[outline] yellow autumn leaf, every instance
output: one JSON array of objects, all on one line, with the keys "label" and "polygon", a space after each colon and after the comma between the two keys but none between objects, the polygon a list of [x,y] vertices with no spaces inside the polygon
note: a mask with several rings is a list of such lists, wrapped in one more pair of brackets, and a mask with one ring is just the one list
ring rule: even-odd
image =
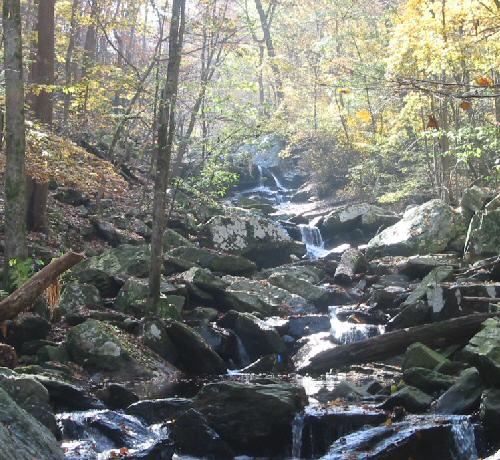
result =
[{"label": "yellow autumn leaf", "polygon": [[364,109],[357,112],[356,113],[356,117],[362,121],[366,123],[370,123],[372,121],[372,117],[371,112],[366,109]]}]

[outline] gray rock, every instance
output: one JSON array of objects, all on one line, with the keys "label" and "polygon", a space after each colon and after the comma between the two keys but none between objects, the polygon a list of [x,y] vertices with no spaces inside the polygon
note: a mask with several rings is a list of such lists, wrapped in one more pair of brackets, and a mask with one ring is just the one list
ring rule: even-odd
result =
[{"label": "gray rock", "polygon": [[373,235],[378,229],[387,227],[394,224],[398,221],[398,216],[392,212],[377,206],[365,203],[353,204],[345,205],[335,209],[322,220],[320,227],[323,236],[328,239],[334,238],[340,233],[346,233],[356,229],[360,229]]},{"label": "gray rock", "polygon": [[487,430],[493,439],[500,433],[500,389],[488,389],[482,395],[480,407],[480,416]]},{"label": "gray rock", "polygon": [[80,263],[71,270],[80,283],[95,285],[103,297],[115,297],[124,281],[132,276],[140,278],[144,278],[148,276],[150,261],[150,250],[148,246],[132,246],[125,245],[109,250],[98,256],[92,257]]},{"label": "gray rock", "polygon": [[402,367],[404,371],[411,368],[423,368],[433,370],[449,362],[445,357],[421,343],[418,342],[413,344],[406,350]]},{"label": "gray rock", "polygon": [[159,379],[170,379],[179,373],[176,369],[139,341],[134,339],[111,325],[94,319],[89,319],[83,323],[74,327],[68,332],[66,345],[72,360],[90,371],[99,371],[113,375],[115,383],[126,382],[132,382],[138,384]]},{"label": "gray rock", "polygon": [[451,387],[436,401],[435,410],[438,413],[461,415],[469,414],[478,408],[484,387],[478,371],[474,368],[469,368],[461,373],[455,384]]},{"label": "gray rock", "polygon": [[401,255],[406,256],[439,253],[445,250],[452,241],[466,234],[464,218],[443,201],[435,199],[409,210],[404,214],[403,219],[394,225],[386,229],[372,239],[368,245],[368,252],[371,257],[379,255]]},{"label": "gray rock", "polygon": [[188,284],[193,284],[197,287],[203,290],[213,293],[221,293],[227,287],[227,283],[223,281],[220,277],[213,275],[210,270],[197,267],[194,267],[178,276],[181,280]]},{"label": "gray rock", "polygon": [[299,386],[286,383],[276,383],[272,381],[265,381],[261,383],[255,383],[245,384],[233,382],[219,382],[205,385],[194,400],[194,405],[197,410],[204,415],[209,424],[236,453],[254,456],[276,456],[291,450],[292,436],[292,423],[296,413],[302,410],[307,401],[304,390]]},{"label": "gray rock", "polygon": [[9,396],[7,392],[0,388],[0,439],[1,451],[0,458],[7,460],[64,460],[64,455],[57,441],[51,432],[37,420],[15,403],[13,399]]},{"label": "gray rock", "polygon": [[286,346],[277,331],[255,316],[248,313],[242,313],[234,311],[230,311],[220,320],[219,324],[224,327],[233,330],[241,340],[251,360],[255,360],[263,356],[276,353],[278,354],[286,352]]},{"label": "gray rock", "polygon": [[392,330],[412,327],[428,323],[431,319],[431,307],[425,302],[419,300],[412,304],[406,305],[400,313],[399,313],[390,320],[387,326],[388,330]]},{"label": "gray rock", "polygon": [[427,293],[429,288],[436,286],[451,277],[453,273],[453,268],[449,266],[442,266],[434,268],[428,275],[427,274],[424,278],[418,285],[406,300],[403,305],[408,305],[412,304],[421,299],[425,297]]},{"label": "gray rock", "polygon": [[193,409],[189,409],[188,411],[176,418],[171,427],[171,437],[177,450],[181,453],[215,460],[231,460],[235,457],[231,449],[208,424],[204,416],[199,412]]},{"label": "gray rock", "polygon": [[305,245],[293,241],[284,228],[272,220],[250,214],[245,215],[217,216],[209,220],[206,225],[210,241],[215,248],[229,253],[241,255],[255,262],[261,267],[271,267],[290,262],[290,255],[304,256],[306,252]]},{"label": "gray rock", "polygon": [[331,318],[327,315],[308,315],[304,316],[291,316],[288,320],[285,329],[286,334],[296,338],[299,338],[307,335],[330,331],[331,327]]},{"label": "gray rock", "polygon": [[381,406],[381,408],[391,410],[398,406],[403,407],[408,411],[412,413],[421,413],[428,410],[432,402],[432,397],[418,389],[410,386],[406,386],[390,396]]},{"label": "gray rock", "polygon": [[175,346],[171,340],[166,330],[164,321],[160,319],[145,319],[143,323],[142,332],[142,339],[145,345],[157,353],[161,357],[170,362],[175,363],[178,357],[178,352]]},{"label": "gray rock", "polygon": [[496,318],[490,318],[483,324],[483,329],[470,340],[468,345],[463,350],[465,356],[472,364],[478,368],[484,381],[493,385],[497,385],[500,380],[500,319]]},{"label": "gray rock", "polygon": [[304,298],[264,281],[251,280],[244,278],[227,276],[222,279],[228,284],[228,287],[222,295],[221,302],[229,308],[243,312],[259,312],[268,315],[272,315],[279,312],[280,307],[284,307],[293,310],[297,313],[316,313],[316,308]]},{"label": "gray rock", "polygon": [[455,377],[439,373],[439,372],[423,368],[414,367],[405,370],[403,376],[404,383],[417,388],[425,392],[432,393],[449,389],[457,380]]},{"label": "gray rock", "polygon": [[485,210],[477,214],[472,218],[467,235],[465,246],[467,252],[477,256],[481,256],[496,255],[500,253],[500,209],[488,209],[488,206]]},{"label": "gray rock", "polygon": [[269,276],[269,282],[275,286],[284,289],[289,292],[297,295],[318,306],[327,306],[331,304],[331,295],[325,288],[316,286],[308,281],[299,278],[290,274],[283,274],[277,273]]},{"label": "gray rock", "polygon": [[41,423],[51,431],[55,436],[59,436],[59,431],[57,427],[56,420],[50,404],[49,394],[45,387],[32,377],[25,375],[20,375],[7,369],[0,368],[0,388],[4,390],[18,405]]},{"label": "gray rock", "polygon": [[167,266],[171,263],[177,263],[182,271],[187,270],[193,267],[199,267],[207,269],[213,272],[222,273],[232,275],[249,275],[256,271],[256,265],[246,258],[238,255],[224,253],[204,248],[200,248],[190,246],[186,247],[179,247],[170,251],[166,255],[165,263]]},{"label": "gray rock", "polygon": [[193,404],[191,400],[186,398],[165,398],[167,399],[143,400],[135,403],[126,408],[125,413],[139,418],[143,420],[149,425],[168,422],[176,418],[183,413],[192,408]]},{"label": "gray rock", "polygon": [[164,234],[163,239],[163,245],[164,251],[168,251],[180,247],[195,247],[195,245],[187,239],[175,231],[171,229],[167,229]]},{"label": "gray rock", "polygon": [[149,299],[149,288],[147,280],[130,277],[121,288],[116,298],[115,305],[120,311],[141,316],[148,313],[155,313],[167,318],[180,319],[180,315],[185,303],[185,297],[177,295],[179,289],[162,278],[160,288],[160,302],[153,308]]},{"label": "gray rock", "polygon": [[465,190],[461,198],[461,207],[467,210],[473,214],[481,211],[484,207],[491,195],[487,191],[476,186],[473,186]]},{"label": "gray rock", "polygon": [[185,324],[172,320],[167,320],[165,323],[165,330],[178,351],[178,359],[176,362],[182,369],[195,374],[222,374],[226,373],[227,369],[222,359],[207,343],[201,335]]},{"label": "gray rock", "polygon": [[73,314],[78,312],[83,307],[95,307],[101,305],[101,297],[99,291],[95,286],[88,284],[71,283],[65,286],[60,300],[58,309],[62,315]]}]

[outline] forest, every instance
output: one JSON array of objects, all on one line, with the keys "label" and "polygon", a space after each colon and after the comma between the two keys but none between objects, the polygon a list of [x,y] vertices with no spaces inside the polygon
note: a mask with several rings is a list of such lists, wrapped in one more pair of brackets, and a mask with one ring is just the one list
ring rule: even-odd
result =
[{"label": "forest", "polygon": [[0,460],[304,460],[500,460],[500,0],[0,0]]}]

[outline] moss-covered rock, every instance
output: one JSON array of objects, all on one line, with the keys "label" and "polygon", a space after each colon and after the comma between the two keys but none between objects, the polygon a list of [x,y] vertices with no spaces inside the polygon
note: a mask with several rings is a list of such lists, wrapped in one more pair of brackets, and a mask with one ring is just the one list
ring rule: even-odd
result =
[{"label": "moss-covered rock", "polygon": [[407,211],[399,222],[384,230],[372,239],[368,245],[368,253],[372,258],[379,255],[397,255],[406,256],[424,254],[439,253],[445,250],[451,242],[460,237],[465,237],[467,225],[463,216],[455,211],[448,205],[441,200],[435,199]]},{"label": "moss-covered rock", "polygon": [[167,252],[165,263],[168,269],[168,264],[173,264],[182,270],[188,270],[193,267],[200,267],[215,272],[233,275],[249,275],[256,271],[256,264],[245,258],[232,254],[227,254],[217,251],[204,248],[199,248],[191,246],[183,246]]},{"label": "moss-covered rock", "polygon": [[480,212],[473,217],[470,224],[467,236],[466,247],[466,251],[475,255],[480,255],[484,256],[493,255],[498,255],[500,252],[500,209],[487,209],[484,211]]},{"label": "moss-covered rock", "polygon": [[150,261],[150,250],[149,246],[132,246],[125,245],[109,250],[98,256],[92,257],[82,262],[73,268],[72,272],[81,283],[95,285],[103,297],[115,297],[124,281],[132,276],[140,278],[147,277],[149,271]]},{"label": "moss-covered rock", "polygon": [[500,381],[500,319],[496,318],[490,318],[483,324],[483,329],[472,338],[464,350],[464,355],[472,364],[478,368],[483,379],[490,384],[497,386]]},{"label": "moss-covered rock", "polygon": [[80,308],[85,307],[94,307],[101,304],[101,297],[99,291],[95,286],[88,284],[70,283],[64,287],[59,304],[59,310],[62,315],[74,314],[77,313]]},{"label": "moss-covered rock", "polygon": [[171,250],[180,247],[195,247],[195,245],[186,238],[181,235],[175,231],[171,229],[167,229],[164,234],[163,239],[163,247],[165,251]]},{"label": "moss-covered rock", "polygon": [[14,401],[7,392],[0,388],[0,441],[1,451],[0,458],[7,460],[64,460],[64,455],[57,441],[51,432],[42,424],[17,404]]}]

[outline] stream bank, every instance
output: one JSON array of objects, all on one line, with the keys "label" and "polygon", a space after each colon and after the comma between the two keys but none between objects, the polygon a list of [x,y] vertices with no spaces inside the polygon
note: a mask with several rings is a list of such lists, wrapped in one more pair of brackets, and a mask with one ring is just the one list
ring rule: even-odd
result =
[{"label": "stream bank", "polygon": [[[166,253],[161,306],[153,312],[147,303],[148,246],[139,242],[130,246],[117,241],[114,248],[83,262],[73,270],[61,298],[58,316],[49,321],[42,307],[11,322],[4,341],[21,357],[15,372],[2,369],[0,383],[4,407],[22,407],[18,438],[4,441],[12,447],[12,460],[27,459],[28,445],[38,446],[38,458],[97,459],[243,458],[406,459],[474,459],[492,454],[498,449],[500,322],[491,318],[472,339],[437,351],[415,343],[402,355],[379,362],[352,365],[326,372],[301,375],[302,366],[324,351],[385,333],[468,314],[498,311],[500,295],[500,263],[487,246],[484,228],[472,221],[484,222],[498,211],[488,195],[479,209],[463,208],[459,213],[437,199],[409,209],[404,216],[368,203],[352,203],[332,207],[308,200],[299,175],[260,163],[253,168],[253,181],[234,193],[229,202],[212,209],[195,209],[188,196],[179,196],[197,219],[182,214],[165,234]],[[478,261],[474,266],[463,260],[463,246],[473,247]],[[49,446],[40,439],[54,439]]]}]

